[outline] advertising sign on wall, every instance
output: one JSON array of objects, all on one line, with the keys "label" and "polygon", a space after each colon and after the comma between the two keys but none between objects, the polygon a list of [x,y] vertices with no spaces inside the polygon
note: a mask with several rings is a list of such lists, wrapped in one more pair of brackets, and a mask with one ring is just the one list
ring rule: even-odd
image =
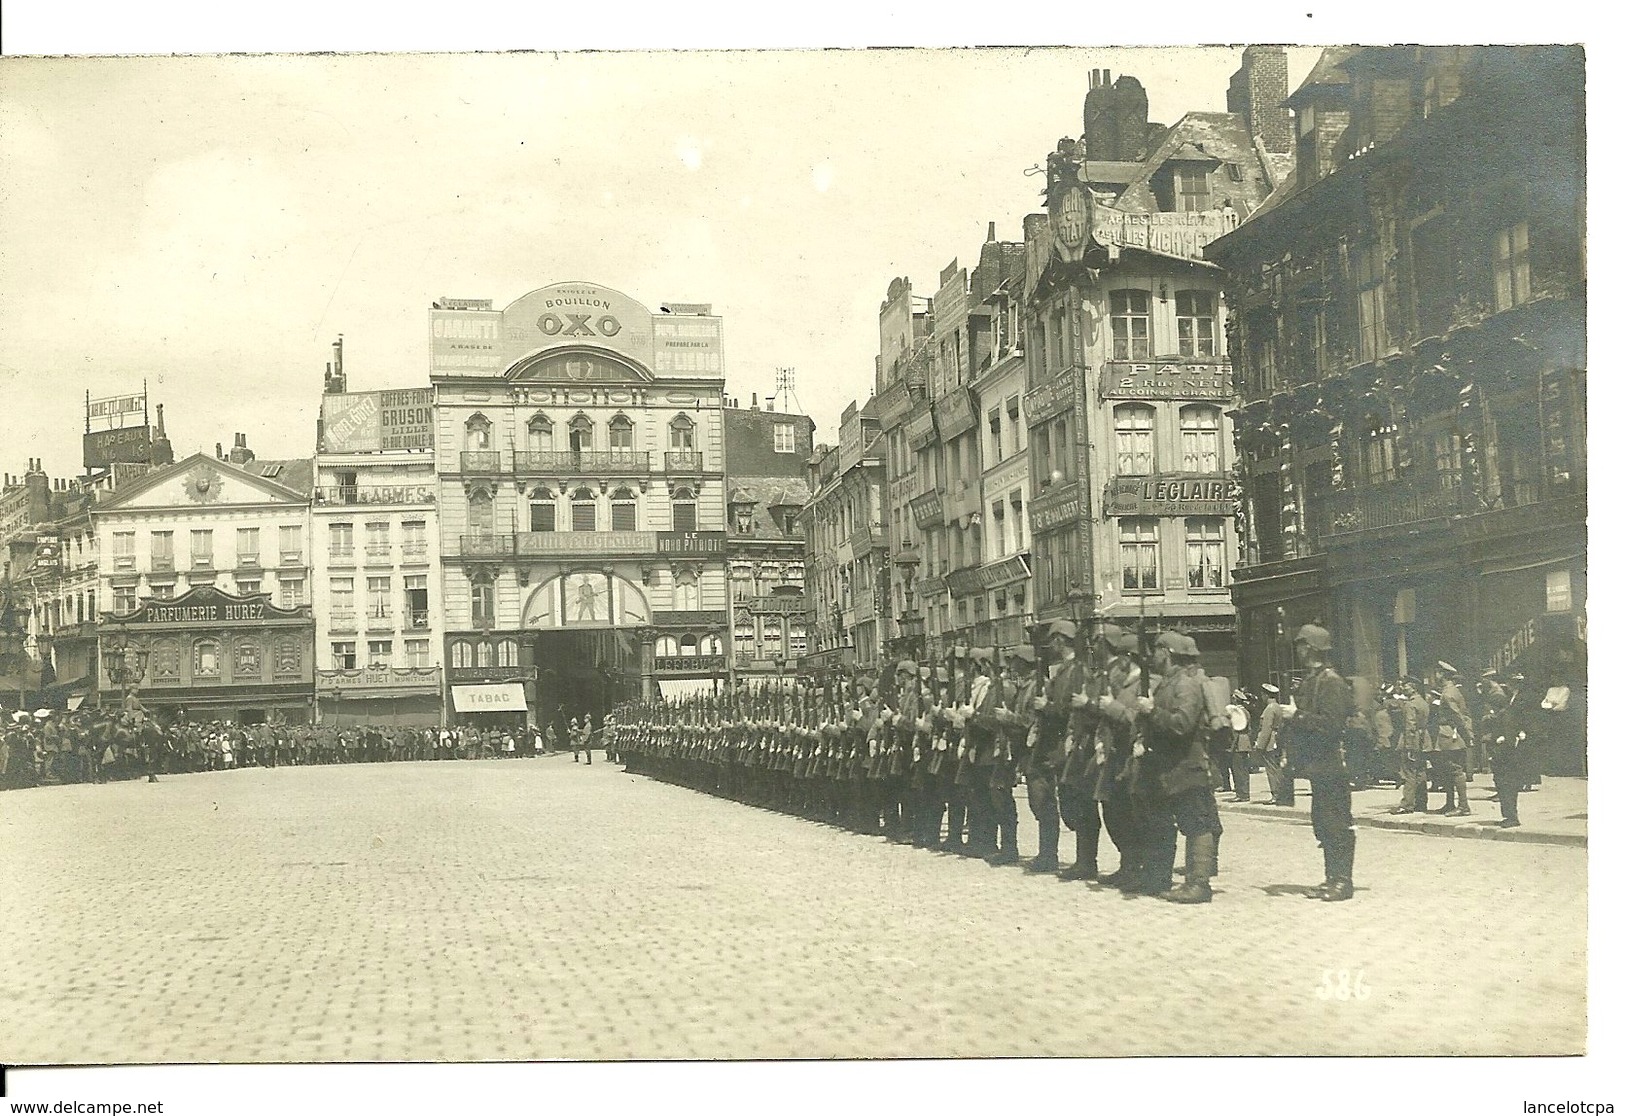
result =
[{"label": "advertising sign on wall", "polygon": [[83,456],[86,469],[106,468],[116,463],[148,463],[151,452],[150,426],[142,425],[87,432],[83,436]]},{"label": "advertising sign on wall", "polygon": [[1201,363],[1147,363],[1105,362],[1099,381],[1105,398],[1218,400],[1228,402],[1232,397],[1231,365],[1227,362]]},{"label": "advertising sign on wall", "polygon": [[965,389],[956,389],[945,396],[937,405],[937,425],[940,436],[945,440],[953,438],[976,425],[976,416],[969,392]]},{"label": "advertising sign on wall", "polygon": [[1054,487],[1029,502],[1029,519],[1031,532],[1037,534],[1062,526],[1069,526],[1087,515],[1087,507],[1082,498],[1082,489],[1076,482],[1064,486]]},{"label": "advertising sign on wall", "polygon": [[322,396],[322,450],[331,453],[431,448],[433,392],[429,387],[361,393],[329,394]]},{"label": "advertising sign on wall", "polygon": [[430,323],[432,368],[437,372],[457,373],[462,372],[498,372],[502,367],[502,316],[500,312],[471,310],[432,310]]},{"label": "advertising sign on wall", "polygon": [[1027,412],[1026,421],[1030,427],[1037,426],[1057,414],[1073,408],[1075,371],[1069,369],[1060,375],[1039,384],[1026,393],[1025,399]]},{"label": "advertising sign on wall", "polygon": [[1201,260],[1206,245],[1233,230],[1238,222],[1232,211],[1210,211],[1170,213],[1130,213],[1102,205],[1094,209],[1092,231],[1094,240],[1104,246],[1141,248],[1161,254]]},{"label": "advertising sign on wall", "polygon": [[1113,516],[1229,516],[1234,508],[1229,475],[1206,475],[1174,474],[1142,477],[1117,477],[1109,483],[1105,496],[1105,514]]}]

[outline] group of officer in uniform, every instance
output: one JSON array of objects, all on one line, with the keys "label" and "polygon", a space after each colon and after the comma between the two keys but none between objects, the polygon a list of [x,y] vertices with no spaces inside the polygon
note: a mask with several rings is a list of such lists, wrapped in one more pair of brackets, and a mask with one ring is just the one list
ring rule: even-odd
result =
[{"label": "group of officer in uniform", "polygon": [[[781,688],[737,689],[667,702],[629,702],[618,707],[603,727],[606,747],[630,772],[923,848],[983,859],[994,866],[1018,864],[1016,787],[1022,784],[1038,834],[1037,853],[1023,864],[1028,872],[1115,886],[1127,895],[1155,895],[1180,905],[1211,902],[1223,828],[1215,800],[1217,739],[1232,740],[1235,696],[1226,680],[1205,675],[1193,637],[1167,630],[1143,646],[1138,634],[1108,623],[1082,636],[1073,621],[1057,620],[1041,631],[1043,647],[1023,645],[1000,656],[991,648],[958,646],[939,664],[900,660],[879,673],[812,686],[793,682]],[[1354,827],[1340,735],[1353,705],[1348,685],[1325,660],[1332,641],[1324,628],[1307,624],[1296,636],[1305,674],[1293,697],[1273,703],[1271,732],[1289,743],[1296,772],[1309,778],[1315,795],[1314,828],[1324,852],[1325,880],[1311,897],[1338,902],[1353,897]],[[1117,871],[1102,875],[1098,860],[1103,829],[1120,856]],[[1074,862],[1060,866],[1061,826],[1074,833]],[[1180,833],[1185,836],[1184,880],[1173,882]]]}]

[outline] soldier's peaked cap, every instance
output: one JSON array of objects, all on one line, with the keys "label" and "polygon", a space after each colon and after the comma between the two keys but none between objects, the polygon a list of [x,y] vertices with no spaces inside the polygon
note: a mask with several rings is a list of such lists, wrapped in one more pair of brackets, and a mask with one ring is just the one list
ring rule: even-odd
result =
[{"label": "soldier's peaked cap", "polygon": [[1047,634],[1050,638],[1076,639],[1077,627],[1071,620],[1060,619],[1050,623]]},{"label": "soldier's peaked cap", "polygon": [[1035,650],[1030,645],[1022,645],[1013,649],[1010,653],[1011,662],[1019,662],[1030,666],[1036,664],[1038,656]]},{"label": "soldier's peaked cap", "polygon": [[1456,667],[1449,663],[1443,660],[1438,660],[1437,665],[1440,670],[1446,674],[1456,676],[1460,674]]},{"label": "soldier's peaked cap", "polygon": [[1266,683],[1261,686],[1261,688],[1264,692],[1271,695],[1279,695],[1280,689],[1276,684]]},{"label": "soldier's peaked cap", "polygon": [[913,660],[907,659],[903,659],[897,663],[896,672],[917,675],[919,669],[917,665]]},{"label": "soldier's peaked cap", "polygon": [[973,661],[992,662],[994,655],[992,648],[982,647],[972,647],[969,653],[970,657]]}]

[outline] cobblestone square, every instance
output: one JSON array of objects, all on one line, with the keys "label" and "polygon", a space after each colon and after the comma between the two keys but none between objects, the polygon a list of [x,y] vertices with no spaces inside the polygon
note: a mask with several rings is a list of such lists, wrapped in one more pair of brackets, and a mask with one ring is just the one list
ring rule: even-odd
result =
[{"label": "cobblestone square", "polygon": [[0,869],[9,885],[0,917],[0,1062],[65,1063],[1313,1054],[1570,1054],[1586,1049],[1586,850],[1361,829],[1355,902],[1326,906],[1299,897],[1321,875],[1318,851],[1306,826],[1228,812],[1215,903],[1192,909],[884,843],[628,775],[602,761],[590,767],[555,759],[240,770],[98,786],[56,787],[0,794]]}]

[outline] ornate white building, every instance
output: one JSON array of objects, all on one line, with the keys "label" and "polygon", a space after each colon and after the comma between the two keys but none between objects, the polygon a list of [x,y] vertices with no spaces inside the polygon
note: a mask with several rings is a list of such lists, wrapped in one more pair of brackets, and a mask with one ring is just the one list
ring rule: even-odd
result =
[{"label": "ornate white building", "polygon": [[726,677],[726,496],[723,484],[723,370],[721,322],[705,305],[667,305],[654,313],[628,296],[593,283],[571,282],[540,288],[495,311],[488,300],[440,300],[431,311],[436,461],[447,670],[453,716],[487,713],[540,723],[590,713],[597,718],[622,697],[716,686]]}]

